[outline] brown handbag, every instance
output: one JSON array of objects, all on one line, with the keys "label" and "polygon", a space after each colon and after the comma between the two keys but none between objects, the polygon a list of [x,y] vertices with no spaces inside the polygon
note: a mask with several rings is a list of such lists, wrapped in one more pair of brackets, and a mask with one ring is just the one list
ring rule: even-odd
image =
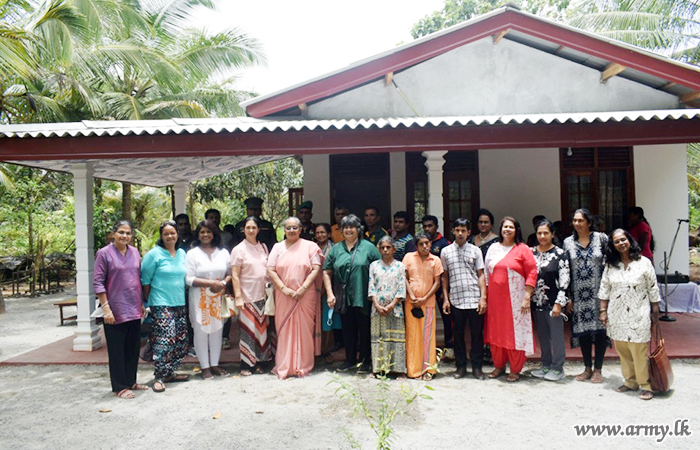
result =
[{"label": "brown handbag", "polygon": [[655,343],[655,348],[652,352],[652,344],[649,348],[649,374],[651,387],[653,391],[660,392],[668,391],[671,387],[674,380],[674,376],[661,333],[659,323],[651,328],[653,332],[652,343]]}]

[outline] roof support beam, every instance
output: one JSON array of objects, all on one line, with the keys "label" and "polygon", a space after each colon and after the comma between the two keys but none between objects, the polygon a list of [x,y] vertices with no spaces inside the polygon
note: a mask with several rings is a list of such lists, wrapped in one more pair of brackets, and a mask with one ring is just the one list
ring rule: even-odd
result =
[{"label": "roof support beam", "polygon": [[603,83],[607,82],[607,80],[619,74],[624,71],[627,67],[618,63],[610,63],[601,74],[600,82]]},{"label": "roof support beam", "polygon": [[689,103],[694,101],[698,99],[700,99],[700,91],[695,91],[686,94],[680,97],[680,102],[683,103]]},{"label": "roof support beam", "polygon": [[493,40],[493,44],[496,45],[503,39],[510,30],[511,29],[506,29],[492,36]]}]

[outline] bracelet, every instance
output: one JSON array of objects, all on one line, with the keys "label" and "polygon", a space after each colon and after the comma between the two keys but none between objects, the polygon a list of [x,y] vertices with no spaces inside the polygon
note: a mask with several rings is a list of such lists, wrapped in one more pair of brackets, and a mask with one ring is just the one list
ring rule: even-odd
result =
[{"label": "bracelet", "polygon": [[600,313],[607,312],[607,309],[602,309],[601,308]]}]

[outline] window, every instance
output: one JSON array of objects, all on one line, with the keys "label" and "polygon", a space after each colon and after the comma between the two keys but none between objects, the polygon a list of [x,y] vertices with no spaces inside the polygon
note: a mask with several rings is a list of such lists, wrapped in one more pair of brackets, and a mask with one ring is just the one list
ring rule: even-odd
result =
[{"label": "window", "polygon": [[631,147],[602,147],[598,148],[586,148],[560,149],[560,159],[562,194],[562,216],[567,223],[576,209],[583,208],[589,209],[593,214],[600,216],[603,222],[604,230],[609,231],[624,225],[625,214],[629,206],[635,204],[634,193],[633,155]]}]

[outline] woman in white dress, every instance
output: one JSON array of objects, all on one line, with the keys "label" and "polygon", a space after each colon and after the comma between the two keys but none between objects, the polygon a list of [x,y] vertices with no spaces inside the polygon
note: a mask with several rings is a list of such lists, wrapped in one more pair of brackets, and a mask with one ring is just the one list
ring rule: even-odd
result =
[{"label": "woman in white dress", "polygon": [[194,347],[201,367],[203,379],[212,379],[214,374],[220,376],[229,375],[224,369],[219,367],[219,361],[221,352],[223,323],[221,319],[221,305],[226,286],[230,280],[230,254],[223,246],[218,228],[212,221],[206,220],[199,223],[196,229],[193,247],[187,254],[186,261],[186,284],[190,286],[189,295],[190,318],[194,331]]}]

